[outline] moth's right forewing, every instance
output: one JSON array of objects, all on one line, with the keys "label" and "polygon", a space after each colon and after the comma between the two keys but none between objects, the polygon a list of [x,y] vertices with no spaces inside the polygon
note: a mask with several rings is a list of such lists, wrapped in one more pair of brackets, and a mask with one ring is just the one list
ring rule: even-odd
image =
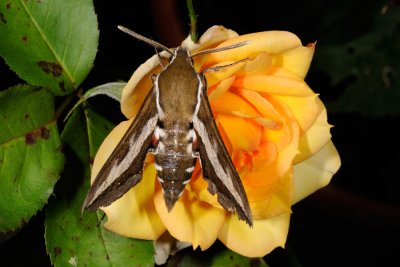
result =
[{"label": "moth's right forewing", "polygon": [[153,88],[151,89],[136,117],[123,137],[99,172],[95,179],[83,204],[83,208],[88,210],[93,211],[101,207],[107,206],[119,198],[131,188],[137,184],[141,179],[143,169],[144,161],[149,150],[151,148],[154,131],[157,124],[158,118],[156,104],[156,96]]},{"label": "moth's right forewing", "polygon": [[198,139],[198,147],[204,179],[208,182],[208,189],[211,194],[217,194],[219,202],[226,210],[236,212],[239,218],[251,226],[253,222],[252,215],[246,194],[240,178],[228,153],[214,121],[210,105],[205,90],[200,97],[199,110],[193,121],[194,128]]}]

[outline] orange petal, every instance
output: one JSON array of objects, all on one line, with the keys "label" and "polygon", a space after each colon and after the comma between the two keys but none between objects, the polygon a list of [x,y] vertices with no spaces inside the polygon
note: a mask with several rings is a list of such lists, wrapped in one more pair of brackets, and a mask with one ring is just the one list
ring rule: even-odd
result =
[{"label": "orange petal", "polygon": [[315,48],[315,44],[311,44],[307,46],[301,46],[291,49],[285,51],[279,54],[273,56],[273,65],[281,66],[286,69],[294,73],[300,77],[304,79],[307,73],[311,63]]},{"label": "orange petal", "polygon": [[264,142],[262,143],[261,143],[256,151],[252,153],[252,169],[250,169],[254,172],[265,170],[271,163],[275,161],[278,154],[277,148],[273,142]]},{"label": "orange petal", "polygon": [[260,52],[266,52],[270,54],[279,54],[286,50],[301,46],[302,45],[300,39],[292,33],[283,31],[267,31],[265,32],[261,32],[242,35],[235,38],[232,38],[220,44],[218,47],[222,47],[246,41],[250,41],[250,43],[244,46],[222,52],[210,54],[205,63],[206,66],[214,65],[219,62],[230,61],[238,61],[248,57],[253,58],[257,56]]},{"label": "orange petal", "polygon": [[295,196],[293,202],[293,204],[297,202],[311,194],[317,190],[327,185],[330,181],[332,177],[338,170],[341,164],[339,155],[335,147],[330,140],[326,145],[315,154],[304,161],[294,166],[294,190]]},{"label": "orange petal", "polygon": [[196,195],[199,200],[207,203],[217,208],[222,209],[222,207],[219,203],[217,199],[217,195],[211,195],[207,188],[208,188],[208,184],[204,178],[203,177],[202,172],[198,173],[198,174],[194,180],[192,177],[192,180],[189,185],[191,189]]},{"label": "orange petal", "polygon": [[288,231],[290,219],[290,213],[285,213],[283,214],[269,219],[261,220],[254,220],[253,228],[249,227],[245,222],[238,220],[236,215],[230,215],[225,222],[218,236],[219,239],[230,249],[246,257],[263,257],[277,247],[284,247]]},{"label": "orange petal", "polygon": [[219,115],[218,120],[228,138],[229,139],[233,149],[235,150],[256,151],[260,143],[261,135],[261,127],[257,124],[249,120],[227,115]]},{"label": "orange petal", "polygon": [[257,117],[260,115],[249,102],[237,95],[233,93],[229,92],[225,92],[221,97],[215,98],[210,102],[213,110],[214,111],[220,114],[231,114],[238,113],[246,115],[249,117]]},{"label": "orange petal", "polygon": [[233,84],[233,86],[244,89],[256,91],[264,94],[273,95],[298,96],[311,96],[316,95],[308,86],[305,82],[301,80],[297,80],[289,79],[285,77],[281,77],[273,75],[264,75],[262,76],[248,76],[237,78]]},{"label": "orange petal", "polygon": [[[263,132],[262,141],[271,141],[275,143],[279,151],[283,150],[286,147],[292,142],[298,142],[299,128],[298,122],[296,121],[293,113],[289,106],[284,102],[278,98],[274,97],[269,97],[268,102],[273,106],[277,113],[281,115],[282,120],[281,123],[281,127],[277,129],[267,129]],[[297,146],[298,144],[294,144]]]},{"label": "orange petal", "polygon": [[208,98],[210,102],[218,98],[230,89],[231,86],[235,79],[234,75],[222,81],[214,87],[208,87]]},{"label": "orange petal", "polygon": [[238,36],[238,34],[234,31],[218,25],[215,25],[206,30],[196,43],[193,42],[190,36],[189,36],[182,42],[181,46],[187,48],[194,53],[211,47],[214,47],[222,42],[227,40]]},{"label": "orange petal", "polygon": [[[255,187],[259,187],[268,186],[268,179],[278,178],[282,177],[292,168],[292,164],[293,158],[297,155],[298,151],[299,130],[297,124],[293,122],[294,123],[289,124],[282,128],[287,130],[286,133],[280,133],[280,135],[285,135],[287,136],[277,138],[284,138],[285,145],[279,144],[280,140],[276,141],[275,143],[277,151],[275,159],[270,163],[265,165],[265,169],[261,171],[256,172],[249,172],[244,179],[246,185]],[[282,131],[267,130],[266,136],[267,136],[266,140],[273,142],[274,138],[270,138],[274,135],[278,136],[277,132],[281,132]],[[258,169],[261,169],[261,166],[258,166]]]},{"label": "orange petal", "polygon": [[[151,74],[160,72],[160,65],[158,56],[155,55],[139,66],[133,74],[127,84],[123,90],[121,100],[121,110],[124,115],[128,118],[132,118],[136,115],[142,104],[145,98],[152,87]],[[164,57],[168,58],[168,54],[165,52],[159,53]]]},{"label": "orange petal", "polygon": [[[299,141],[299,149],[300,153],[295,158],[293,163],[296,164],[307,159],[321,149],[326,143],[330,141],[331,138],[330,129],[332,127],[327,121],[327,113],[325,108],[321,110],[321,111],[315,121],[312,125],[301,137]],[[317,100],[319,103],[320,101],[318,98]]]},{"label": "orange petal", "polygon": [[274,125],[270,125],[270,128],[274,129],[278,129],[278,128],[280,124],[284,120],[283,116],[279,113],[268,99],[264,97],[257,92],[249,90],[241,89],[242,90],[237,90],[238,94],[243,98],[253,105],[256,109],[263,117],[268,118],[273,122],[274,122]]},{"label": "orange petal", "polygon": [[279,95],[275,95],[271,97],[284,103],[288,106],[296,120],[301,130],[301,134],[307,131],[315,122],[318,116],[325,108],[321,101],[319,101],[317,95],[307,97],[285,96]]},{"label": "orange petal", "polygon": [[272,58],[268,53],[264,52],[260,52],[254,59],[251,59],[247,61],[245,61],[242,67],[235,75],[238,76],[254,76],[259,75],[266,74],[268,70],[272,67]]},{"label": "orange petal", "polygon": [[258,172],[257,175],[262,179],[267,181],[264,186],[253,187],[246,185],[246,191],[254,218],[259,219],[264,219],[272,217],[279,215],[283,213],[291,213],[291,204],[293,199],[294,193],[292,177],[292,169],[290,169],[281,177],[276,177],[262,176],[264,172]]},{"label": "orange petal", "polygon": [[304,79],[300,77],[296,74],[293,72],[286,69],[281,66],[273,65],[268,71],[266,74],[266,75],[273,76],[277,77],[284,78],[301,82],[304,82]]},{"label": "orange petal", "polygon": [[[191,52],[193,54],[206,49],[215,47],[222,42],[231,38],[237,37],[239,35],[232,30],[226,28],[222,26],[212,26],[199,38],[198,42],[194,43],[189,35],[182,43],[181,46],[188,48]],[[193,57],[194,61],[194,66],[196,70],[200,70],[204,62],[208,55],[207,55]]]},{"label": "orange petal", "polygon": [[[142,181],[140,182],[119,199],[114,202],[109,206],[101,209],[107,214],[108,220],[104,225],[107,229],[119,234],[135,238],[155,240],[166,230],[155,209],[152,196],[154,193],[155,169],[151,164],[146,164],[144,169]],[[96,155],[93,166],[91,180],[93,181],[99,171],[120,140],[127,130],[132,120],[123,122],[116,127],[112,131],[103,142]]]},{"label": "orange petal", "polygon": [[199,246],[203,250],[209,248],[215,241],[222,225],[225,219],[225,212],[221,209],[215,208],[211,205],[201,201],[191,192],[185,189],[183,194],[179,200],[175,204],[172,210],[168,212],[164,202],[164,198],[159,185],[157,183],[157,189],[154,198],[154,202],[158,213],[167,229],[172,236],[181,241],[191,243],[194,249]]},{"label": "orange petal", "polygon": [[[213,70],[205,71],[205,74],[208,86],[211,87],[220,82],[234,75],[235,74],[244,66],[245,62],[240,62],[240,63],[230,66],[224,67],[218,70]],[[232,61],[225,61],[227,62],[222,62],[212,66],[213,67],[224,66],[235,63]]]}]

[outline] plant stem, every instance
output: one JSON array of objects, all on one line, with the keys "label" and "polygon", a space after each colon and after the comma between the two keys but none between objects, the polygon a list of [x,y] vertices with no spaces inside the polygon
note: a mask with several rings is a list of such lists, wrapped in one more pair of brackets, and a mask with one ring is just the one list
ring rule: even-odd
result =
[{"label": "plant stem", "polygon": [[197,42],[197,37],[198,39],[197,32],[197,16],[194,9],[193,5],[192,0],[188,0],[186,1],[189,14],[190,22],[190,35],[193,42]]}]

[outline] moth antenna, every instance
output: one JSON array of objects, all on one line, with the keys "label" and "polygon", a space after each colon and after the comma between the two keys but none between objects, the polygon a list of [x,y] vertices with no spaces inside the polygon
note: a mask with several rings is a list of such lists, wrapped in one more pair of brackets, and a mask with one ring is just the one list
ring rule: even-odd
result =
[{"label": "moth antenna", "polygon": [[137,39],[145,42],[148,44],[152,45],[153,47],[161,49],[167,52],[172,56],[173,56],[173,52],[170,49],[163,45],[155,41],[141,35],[123,26],[119,25],[118,24],[118,29],[132,36]]},{"label": "moth antenna", "polygon": [[195,53],[191,55],[192,58],[199,55],[209,54],[212,53],[224,51],[237,48],[248,44],[252,42],[248,40],[249,41],[245,41],[231,45],[218,48],[214,48],[208,49]]},{"label": "moth antenna", "polygon": [[166,67],[166,65],[163,60],[163,59],[160,54],[157,47],[154,47],[159,60],[160,65],[164,68]]},{"label": "moth antenna", "polygon": [[248,60],[250,60],[250,58],[244,58],[244,59],[228,64],[219,66],[215,66],[204,69],[201,73],[204,74],[206,72],[214,71],[218,71],[224,68],[233,66],[240,63],[244,62]]}]

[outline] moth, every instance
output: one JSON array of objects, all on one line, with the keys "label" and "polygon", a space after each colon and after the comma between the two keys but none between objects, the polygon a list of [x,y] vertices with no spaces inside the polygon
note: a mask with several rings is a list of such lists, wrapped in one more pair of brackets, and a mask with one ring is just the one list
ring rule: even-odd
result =
[{"label": "moth", "polygon": [[208,191],[213,195],[217,194],[218,202],[228,211],[236,213],[239,219],[244,221],[251,227],[253,223],[252,216],[247,197],[239,176],[224,145],[215,122],[207,95],[207,85],[204,71],[217,71],[223,67],[228,67],[233,64],[211,68],[199,73],[194,68],[192,58],[199,55],[224,51],[245,45],[249,42],[244,42],[229,46],[205,50],[191,55],[188,49],[183,47],[178,47],[172,51],[168,48],[152,40],[138,34],[122,26],[117,27],[130,35],[170,54],[169,63],[164,66],[160,73],[152,77],[153,85],[134,120],[123,137],[99,172],[93,183],[83,204],[83,208],[91,211],[109,205],[123,195],[141,180],[145,157],[149,152],[154,154],[158,181],[161,185],[166,206],[169,212],[184,191],[185,185],[189,182],[198,157],[199,158],[204,178],[208,183]]}]

